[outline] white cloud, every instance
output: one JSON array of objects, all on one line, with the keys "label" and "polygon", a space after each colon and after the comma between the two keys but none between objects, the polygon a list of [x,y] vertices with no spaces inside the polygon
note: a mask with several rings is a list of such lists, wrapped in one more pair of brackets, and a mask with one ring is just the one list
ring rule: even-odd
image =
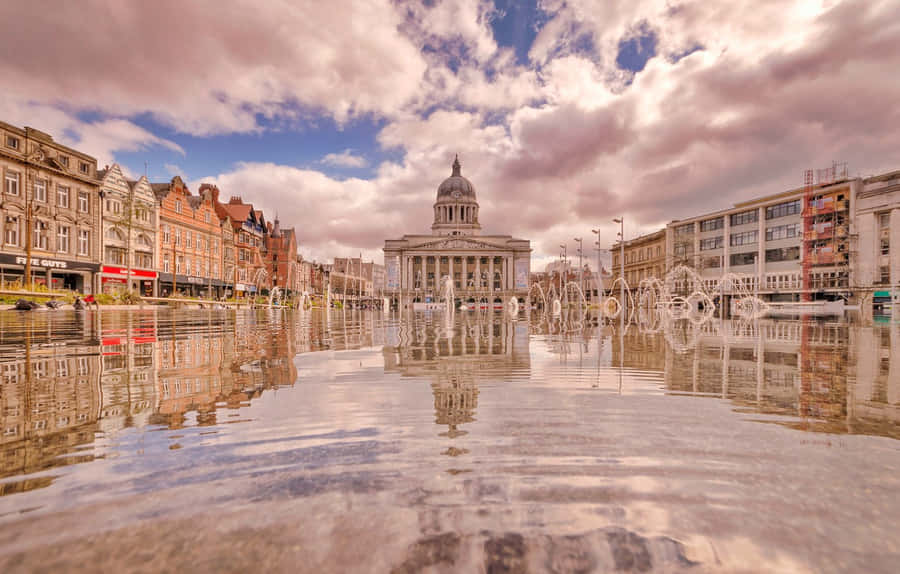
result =
[{"label": "white cloud", "polygon": [[352,149],[346,149],[342,152],[338,153],[330,153],[324,156],[319,162],[323,164],[332,166],[348,168],[363,168],[368,166],[368,162],[363,156],[354,155]]}]

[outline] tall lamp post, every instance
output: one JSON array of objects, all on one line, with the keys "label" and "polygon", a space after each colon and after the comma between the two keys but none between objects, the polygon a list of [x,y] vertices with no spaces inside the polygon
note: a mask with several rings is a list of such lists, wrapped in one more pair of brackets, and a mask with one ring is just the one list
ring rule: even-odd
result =
[{"label": "tall lamp post", "polygon": [[579,257],[579,288],[581,289],[582,297],[584,292],[583,287],[583,259],[582,261],[583,253],[583,239],[579,237],[580,238],[574,238],[574,240],[578,245],[577,253]]},{"label": "tall lamp post", "polygon": [[600,231],[599,226],[598,229],[593,229],[590,231],[598,237],[595,243],[597,254],[597,290],[598,304],[600,304],[602,309],[602,273],[601,254]]},{"label": "tall lamp post", "polygon": [[620,224],[619,238],[620,242],[620,277],[621,281],[620,286],[621,299],[620,312],[620,328],[624,331],[625,299],[625,286],[624,263],[625,252],[624,251],[624,217],[614,218],[612,222]]},{"label": "tall lamp post", "polygon": [[564,286],[564,280],[563,278],[566,273],[567,251],[567,247],[565,244],[561,244],[560,247],[562,251],[561,256],[561,260],[562,264],[560,270],[560,297],[562,301]]}]

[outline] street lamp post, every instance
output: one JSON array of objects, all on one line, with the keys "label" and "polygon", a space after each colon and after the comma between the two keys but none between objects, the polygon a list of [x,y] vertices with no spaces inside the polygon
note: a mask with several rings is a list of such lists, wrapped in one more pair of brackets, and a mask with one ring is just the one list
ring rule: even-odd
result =
[{"label": "street lamp post", "polygon": [[621,301],[620,310],[620,328],[624,331],[625,299],[625,286],[624,263],[625,252],[624,251],[624,217],[623,217],[613,219],[613,223],[620,223],[620,230],[619,234],[620,242],[620,277],[621,281],[620,286]]},{"label": "street lamp post", "polygon": [[583,255],[583,239],[579,237],[580,238],[574,238],[574,240],[578,245],[577,253],[579,257],[579,288],[581,289],[582,297],[584,292],[583,287],[583,263],[582,259]]},{"label": "street lamp post", "polygon": [[602,273],[601,254],[600,231],[599,227],[591,230],[597,237],[596,244],[595,242],[597,253],[597,288],[598,304],[600,304],[602,310]]},{"label": "street lamp post", "polygon": [[[562,264],[560,270],[560,297],[562,301],[564,286],[564,279],[563,279],[566,274],[567,251],[567,247],[564,243],[559,246],[562,250],[561,257]],[[567,280],[567,277],[564,278]]]}]

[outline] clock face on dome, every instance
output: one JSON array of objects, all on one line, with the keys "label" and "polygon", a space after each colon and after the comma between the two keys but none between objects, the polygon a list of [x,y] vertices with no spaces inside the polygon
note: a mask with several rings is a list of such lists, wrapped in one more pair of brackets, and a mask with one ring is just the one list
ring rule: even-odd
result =
[{"label": "clock face on dome", "polygon": [[452,192],[452,197],[456,199],[460,198],[461,196],[461,192],[457,190]]}]

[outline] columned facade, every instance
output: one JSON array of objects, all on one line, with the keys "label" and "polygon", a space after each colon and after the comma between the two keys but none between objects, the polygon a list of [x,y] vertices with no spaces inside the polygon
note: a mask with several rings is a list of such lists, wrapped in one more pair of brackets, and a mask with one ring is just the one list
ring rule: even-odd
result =
[{"label": "columned facade", "polygon": [[386,294],[394,305],[426,304],[444,301],[449,292],[447,284],[452,284],[454,303],[458,306],[465,305],[470,308],[489,307],[505,303],[513,296],[521,298],[527,296],[531,249],[529,241],[505,235],[481,235],[481,226],[478,219],[479,209],[473,184],[461,175],[461,168],[458,159],[454,162],[452,173],[439,187],[434,209],[434,219],[431,235],[406,235],[402,238],[385,242]]}]

